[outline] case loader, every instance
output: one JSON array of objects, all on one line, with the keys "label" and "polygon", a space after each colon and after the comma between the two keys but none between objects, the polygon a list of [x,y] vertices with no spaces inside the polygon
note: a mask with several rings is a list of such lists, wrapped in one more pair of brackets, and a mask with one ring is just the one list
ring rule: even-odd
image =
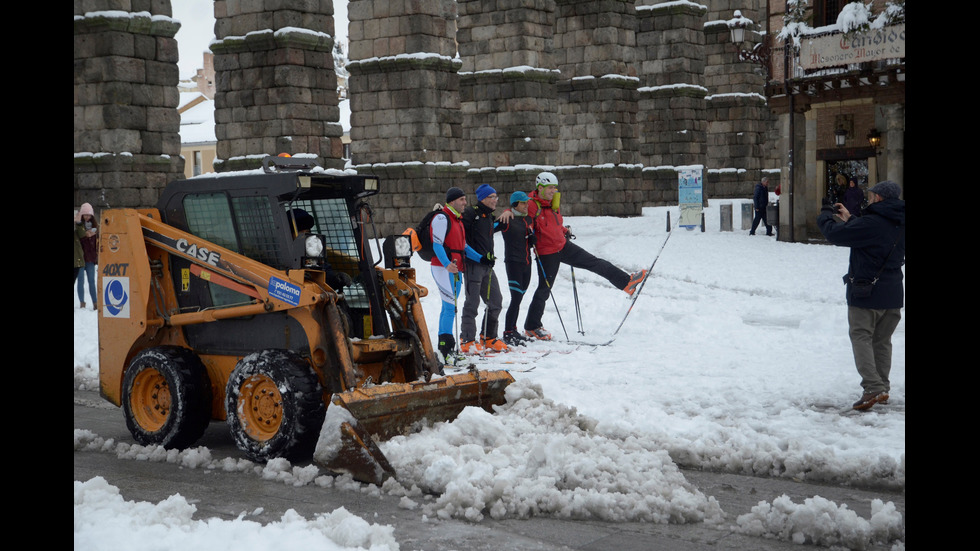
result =
[{"label": "case loader", "polygon": [[280,457],[302,462],[311,459],[329,406],[346,409],[329,456],[316,461],[334,472],[347,472],[359,480],[378,483],[395,473],[375,442],[417,428],[421,423],[451,420],[467,405],[488,409],[504,402],[504,388],[514,380],[507,371],[471,371],[447,376],[432,345],[419,299],[427,295],[404,256],[395,258],[395,249],[411,255],[410,245],[385,246],[390,258],[375,260],[369,236],[371,210],[365,200],[378,192],[378,178],[325,170],[299,158],[268,157],[261,170],[208,175],[173,182],[164,189],[156,209],[113,209],[102,212],[100,232],[99,317],[100,395],[123,410],[129,430],[139,444],[179,448],[193,446],[213,419],[226,421],[236,445],[254,462]]}]

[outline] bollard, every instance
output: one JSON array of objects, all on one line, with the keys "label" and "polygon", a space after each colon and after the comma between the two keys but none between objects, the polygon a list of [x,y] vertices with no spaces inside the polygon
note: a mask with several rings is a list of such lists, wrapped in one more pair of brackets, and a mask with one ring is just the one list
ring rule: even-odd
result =
[{"label": "bollard", "polygon": [[750,202],[746,203],[741,203],[741,230],[751,230],[752,222],[754,218],[754,208],[753,203]]},{"label": "bollard", "polygon": [[733,231],[732,219],[733,207],[731,203],[720,204],[720,231]]}]

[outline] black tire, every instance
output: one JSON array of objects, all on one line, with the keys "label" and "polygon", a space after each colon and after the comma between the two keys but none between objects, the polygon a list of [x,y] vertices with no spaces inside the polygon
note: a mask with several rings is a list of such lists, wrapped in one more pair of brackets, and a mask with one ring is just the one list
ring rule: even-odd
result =
[{"label": "black tire", "polygon": [[324,419],[326,409],[319,381],[307,362],[296,353],[284,350],[265,350],[248,355],[240,361],[230,376],[226,390],[226,404],[227,422],[236,445],[253,461],[262,462],[281,457],[294,461],[305,461],[311,459]]},{"label": "black tire", "polygon": [[191,446],[202,436],[208,425],[211,417],[211,385],[205,369],[199,358],[190,350],[174,346],[163,346],[146,349],[137,354],[130,363],[124,378],[122,403],[128,428],[136,441],[143,445],[160,445],[169,449],[181,449]]}]

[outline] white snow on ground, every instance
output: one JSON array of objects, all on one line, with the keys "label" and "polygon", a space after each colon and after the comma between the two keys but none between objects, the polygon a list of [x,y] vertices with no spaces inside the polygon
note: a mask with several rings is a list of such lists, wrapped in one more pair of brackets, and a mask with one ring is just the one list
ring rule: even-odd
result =
[{"label": "white snow on ground", "polygon": [[[521,518],[534,515],[661,522],[705,522],[748,534],[860,549],[875,541],[904,549],[904,522],[891,503],[875,503],[870,520],[819,496],[794,504],[786,495],[735,519],[725,515],[714,500],[686,482],[678,466],[854,485],[901,488],[905,486],[905,320],[895,332],[890,403],[859,414],[848,407],[862,393],[850,350],[841,277],[847,270],[847,248],[782,242],[742,230],[719,232],[719,201],[706,208],[707,231],[665,228],[668,210],[676,225],[677,208],[648,208],[637,218],[566,217],[580,246],[630,271],[648,267],[664,245],[650,278],[615,341],[607,347],[566,345],[561,320],[572,340],[603,342],[609,340],[630,304],[626,295],[595,275],[579,269],[574,273],[585,335],[578,333],[570,269],[562,267],[543,321],[556,340],[535,347],[552,351],[542,358],[532,352],[476,361],[486,369],[512,368],[518,382],[509,389],[509,402],[493,415],[471,408],[456,420],[380,444],[399,475],[379,489],[279,460],[262,466],[234,458],[213,458],[205,447],[177,452],[107,440],[86,431],[75,430],[75,448],[208,469],[246,471],[271,480],[401,496],[403,507],[441,518]],[[113,542],[125,523],[151,523],[163,541],[173,537],[178,547],[187,530],[200,535],[224,529],[218,519],[191,520],[184,507],[116,502],[104,508],[98,482],[91,493],[76,481],[75,537]],[[97,389],[96,314],[75,308],[74,388]],[[328,521],[287,519],[267,532],[256,526],[251,541],[279,545],[306,537]],[[380,535],[386,528],[364,524],[355,530],[379,549],[398,547]],[[422,301],[433,334],[440,304],[434,292]],[[434,291],[428,267],[415,259],[419,282]],[[740,201],[734,201],[735,227],[739,228]],[[216,536],[213,549],[232,548]],[[79,514],[90,514],[80,534]],[[534,363],[501,364],[501,358]],[[437,492],[435,500],[421,499],[427,492]],[[494,273],[505,281],[502,263]]]}]

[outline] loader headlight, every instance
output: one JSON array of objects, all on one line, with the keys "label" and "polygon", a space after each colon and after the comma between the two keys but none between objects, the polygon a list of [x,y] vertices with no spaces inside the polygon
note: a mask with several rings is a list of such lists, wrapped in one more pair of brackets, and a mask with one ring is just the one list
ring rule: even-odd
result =
[{"label": "loader headlight", "polygon": [[310,257],[317,257],[322,255],[324,247],[322,242],[319,236],[312,235],[307,237],[305,244],[306,255]]},{"label": "loader headlight", "polygon": [[409,235],[402,234],[389,236],[384,240],[382,251],[384,256],[386,269],[411,268],[411,259],[413,252],[411,238]]}]

